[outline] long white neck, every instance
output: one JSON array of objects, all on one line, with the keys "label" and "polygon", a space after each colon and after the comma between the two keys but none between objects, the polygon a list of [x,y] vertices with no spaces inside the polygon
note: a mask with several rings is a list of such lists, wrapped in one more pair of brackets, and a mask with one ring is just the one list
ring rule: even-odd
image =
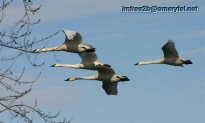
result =
[{"label": "long white neck", "polygon": [[63,67],[72,68],[79,69],[84,67],[84,65],[82,64],[56,64],[52,67]]},{"label": "long white neck", "polygon": [[64,44],[56,47],[48,48],[37,49],[39,50],[36,52],[43,52],[56,51],[62,51],[66,50],[66,46]]},{"label": "long white neck", "polygon": [[164,64],[164,60],[162,58],[161,60],[157,60],[147,61],[141,61],[137,64],[139,65],[143,65],[154,64]]},{"label": "long white neck", "polygon": [[75,77],[75,80],[98,80],[98,76],[94,75],[96,76],[92,76],[82,77]]}]

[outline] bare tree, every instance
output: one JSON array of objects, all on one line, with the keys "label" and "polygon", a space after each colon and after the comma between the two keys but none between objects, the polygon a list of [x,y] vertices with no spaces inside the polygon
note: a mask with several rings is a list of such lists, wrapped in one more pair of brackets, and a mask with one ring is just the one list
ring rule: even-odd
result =
[{"label": "bare tree", "polygon": [[[14,122],[16,119],[20,119],[25,122],[30,123],[34,122],[32,117],[39,117],[42,121],[46,122],[57,123],[61,122],[66,123],[71,122],[64,119],[61,121],[56,121],[56,119],[59,115],[59,113],[54,114],[50,113],[45,113],[40,109],[38,108],[37,101],[34,101],[34,104],[32,106],[24,103],[25,102],[21,99],[32,91],[32,86],[38,78],[40,74],[35,76],[38,76],[34,80],[30,81],[25,80],[25,73],[26,67],[22,68],[20,72],[15,70],[18,60],[23,57],[26,58],[29,63],[34,67],[40,67],[44,63],[38,64],[36,62],[36,55],[32,51],[32,46],[40,42],[45,41],[49,39],[58,34],[59,31],[53,34],[41,39],[31,38],[35,36],[30,36],[33,34],[32,29],[33,26],[40,23],[41,19],[36,19],[35,15],[37,15],[42,6],[34,7],[32,0],[23,0],[17,2],[22,2],[21,4],[24,8],[23,12],[23,16],[17,20],[8,28],[2,30],[1,27],[0,30],[0,66],[1,64],[0,71],[0,115],[7,113]],[[6,11],[10,5],[15,1],[13,0],[0,0],[0,27],[3,23],[5,21]],[[9,55],[4,55],[9,52],[13,52]]]}]

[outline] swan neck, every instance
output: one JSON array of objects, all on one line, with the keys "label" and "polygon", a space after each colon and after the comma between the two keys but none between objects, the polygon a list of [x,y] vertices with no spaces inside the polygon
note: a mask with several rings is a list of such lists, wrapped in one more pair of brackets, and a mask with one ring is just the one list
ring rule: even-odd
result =
[{"label": "swan neck", "polygon": [[76,77],[76,80],[97,80],[97,76],[88,76],[86,77]]},{"label": "swan neck", "polygon": [[62,45],[60,46],[48,48],[45,48],[39,49],[39,52],[43,52],[56,51],[63,51],[65,49]]},{"label": "swan neck", "polygon": [[61,67],[74,68],[82,68],[83,67],[82,64],[56,64],[55,67]]},{"label": "swan neck", "polygon": [[163,60],[153,60],[151,61],[143,61],[138,64],[142,65],[153,64],[163,64]]}]

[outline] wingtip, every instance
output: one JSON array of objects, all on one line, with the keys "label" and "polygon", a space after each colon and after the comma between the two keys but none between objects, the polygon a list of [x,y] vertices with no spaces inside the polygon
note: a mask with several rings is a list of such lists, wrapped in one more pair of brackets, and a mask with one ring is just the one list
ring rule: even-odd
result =
[{"label": "wingtip", "polygon": [[105,90],[106,95],[111,96],[117,96],[118,94],[118,92],[106,92]]},{"label": "wingtip", "polygon": [[68,34],[72,33],[70,34],[76,33],[74,34],[79,33],[71,29],[61,29],[61,31],[62,31],[66,34],[67,33]]},{"label": "wingtip", "polygon": [[166,42],[169,43],[173,43],[174,45],[174,41],[171,39],[170,39]]},{"label": "wingtip", "polygon": [[109,96],[117,96],[117,94],[106,94]]}]

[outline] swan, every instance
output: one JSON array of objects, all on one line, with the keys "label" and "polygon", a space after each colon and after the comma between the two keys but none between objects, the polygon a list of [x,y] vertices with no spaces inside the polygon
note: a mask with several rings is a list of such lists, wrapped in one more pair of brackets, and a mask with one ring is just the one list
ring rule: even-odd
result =
[{"label": "swan", "polygon": [[78,32],[77,32],[70,30],[62,29],[63,33],[64,32],[66,39],[65,37],[65,42],[61,45],[56,47],[48,48],[35,49],[33,52],[36,53],[46,52],[55,51],[65,51],[74,53],[91,52],[95,51],[95,48],[91,45],[83,44],[82,41],[82,37],[80,33]]},{"label": "swan", "polygon": [[183,66],[183,64],[188,65],[188,64],[192,64],[192,61],[191,60],[187,60],[180,58],[176,49],[175,46],[174,42],[171,40],[169,40],[162,48],[164,54],[164,58],[160,59],[161,60],[145,61],[141,61],[136,63],[135,65],[140,65],[155,64],[166,64],[176,66]]},{"label": "swan", "polygon": [[79,69],[85,69],[92,70],[96,70],[96,68],[101,67],[112,67],[108,64],[104,64],[99,61],[95,52],[85,52],[81,53],[78,53],[82,60],[80,64],[55,64],[50,67],[65,67]]},{"label": "swan", "polygon": [[84,80],[95,80],[102,81],[102,87],[108,96],[109,95],[117,95],[118,92],[117,87],[118,82],[123,81],[121,82],[129,81],[129,78],[126,76],[121,76],[116,74],[114,70],[110,67],[99,67],[101,68],[97,68],[98,74],[93,76],[81,77],[71,77],[65,80],[66,81]]}]

